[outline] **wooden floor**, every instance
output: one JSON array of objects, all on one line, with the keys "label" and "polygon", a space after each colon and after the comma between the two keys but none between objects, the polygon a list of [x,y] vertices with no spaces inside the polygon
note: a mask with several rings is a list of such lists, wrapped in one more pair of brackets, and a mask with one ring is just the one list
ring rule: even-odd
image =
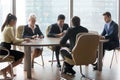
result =
[{"label": "wooden floor", "polygon": [[[47,62],[52,58],[52,54],[51,56],[52,52],[49,49],[45,48],[43,54],[45,64],[44,66],[37,64],[36,63],[34,69],[32,69],[32,79],[27,79],[26,77],[26,73],[27,72],[23,71],[23,64],[21,64],[14,69],[14,72],[18,75],[15,78],[15,80],[88,80],[90,79],[81,78],[80,72],[79,70],[79,66],[74,66],[74,70],[76,71],[76,75],[75,76],[71,76],[63,74],[60,74],[60,72],[58,68],[56,66],[56,62],[53,63],[53,65],[52,67],[50,62]],[[110,70],[110,67],[109,67],[112,56],[112,51],[106,51],[106,54],[103,61],[103,70],[102,72],[94,71],[93,72],[93,68],[92,65],[87,66],[89,67],[83,66],[83,73],[93,80],[120,80],[120,60],[119,57],[120,59],[119,55],[120,57],[120,52],[117,51],[117,57],[118,61],[117,64],[115,58],[114,58],[112,67]],[[41,65],[41,59],[40,57],[36,59],[36,62],[39,62]],[[61,63],[62,65],[62,62]],[[62,79],[63,78],[65,79]]]}]

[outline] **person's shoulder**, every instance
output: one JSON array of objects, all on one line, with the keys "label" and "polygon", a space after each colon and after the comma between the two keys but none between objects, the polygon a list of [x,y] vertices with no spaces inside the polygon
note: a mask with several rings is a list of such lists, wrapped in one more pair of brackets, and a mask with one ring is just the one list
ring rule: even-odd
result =
[{"label": "person's shoulder", "polygon": [[64,23],[64,26],[68,28],[69,27],[67,23]]},{"label": "person's shoulder", "polygon": [[66,23],[63,24],[66,26],[68,26],[68,24]]},{"label": "person's shoulder", "polygon": [[82,26],[79,27],[83,29],[87,31],[88,31],[88,29]]},{"label": "person's shoulder", "polygon": [[88,29],[82,26],[80,26],[81,28],[86,29]]},{"label": "person's shoulder", "polygon": [[51,28],[55,28],[58,27],[57,23],[52,24],[51,25],[50,24]]},{"label": "person's shoulder", "polygon": [[114,28],[118,28],[118,24],[114,21],[113,20],[110,24],[110,26],[112,26]]},{"label": "person's shoulder", "polygon": [[51,24],[51,26],[57,26],[57,23],[53,23],[55,24]]},{"label": "person's shoulder", "polygon": [[23,28],[29,28],[28,24],[23,26],[25,27]]},{"label": "person's shoulder", "polygon": [[9,32],[13,30],[14,28],[10,26],[5,26],[5,31]]},{"label": "person's shoulder", "polygon": [[39,28],[39,25],[37,24],[34,25],[38,28]]},{"label": "person's shoulder", "polygon": [[119,25],[114,21],[110,22],[115,25]]}]

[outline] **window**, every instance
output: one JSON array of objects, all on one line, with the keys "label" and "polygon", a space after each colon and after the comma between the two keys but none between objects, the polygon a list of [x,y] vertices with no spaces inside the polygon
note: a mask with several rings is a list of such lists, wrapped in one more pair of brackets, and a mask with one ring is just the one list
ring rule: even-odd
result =
[{"label": "window", "polygon": [[103,28],[105,22],[104,22],[102,14],[107,11],[110,11],[112,16],[112,19],[117,22],[117,0],[74,0],[74,15],[79,16],[81,19],[81,25],[84,26],[90,30],[94,31],[98,31],[100,33],[102,32]]},{"label": "window", "polygon": [[11,1],[13,0],[4,1],[6,0],[0,0],[0,11],[1,9],[0,14],[0,28],[2,26],[3,22],[4,22],[7,15],[7,14],[12,12],[11,5]]},{"label": "window", "polygon": [[21,21],[17,23],[19,24],[17,25],[26,24],[27,24],[28,20],[28,17],[30,13],[35,13],[37,17],[37,24],[39,24],[40,28],[43,33],[45,33],[47,27],[51,24],[55,23],[57,21],[57,17],[59,14],[63,14],[67,17],[66,18],[65,22],[68,23],[69,23],[69,0],[16,0],[17,2],[17,6],[16,11],[17,9],[16,13],[17,12],[18,21]]},{"label": "window", "polygon": [[[0,0],[0,36],[1,36],[1,27],[4,22],[7,15],[7,14],[12,12],[11,5],[11,1],[13,0],[6,0],[8,1],[4,0]],[[0,37],[0,38],[1,38],[1,37]]]},{"label": "window", "polygon": [[[17,22],[17,26],[20,25],[24,25],[28,23],[28,17],[30,13],[35,13],[37,17],[37,23],[40,27],[40,28],[44,34],[45,33],[47,26],[51,24],[56,22],[57,20],[57,16],[60,14],[64,14],[66,17],[65,23],[70,23],[70,16],[69,12],[70,8],[69,6],[70,0],[16,0],[16,14],[18,19]],[[112,15],[112,19],[116,22],[118,22],[118,8],[117,6],[118,0],[73,0],[74,3],[73,8],[73,15],[79,16],[81,19],[81,25],[88,28],[90,30],[95,31],[99,31],[97,32],[101,33],[105,22],[104,22],[102,14],[106,11],[110,11]],[[2,26],[3,22],[5,19],[6,15],[10,12],[12,12],[11,6],[12,2],[12,0],[7,0],[9,1],[4,0],[0,0],[0,27]]]}]

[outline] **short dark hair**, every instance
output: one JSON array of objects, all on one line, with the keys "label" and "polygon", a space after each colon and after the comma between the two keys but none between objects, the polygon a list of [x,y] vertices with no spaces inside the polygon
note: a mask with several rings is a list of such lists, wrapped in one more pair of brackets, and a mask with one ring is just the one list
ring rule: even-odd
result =
[{"label": "short dark hair", "polygon": [[58,16],[58,20],[65,20],[65,16],[62,14],[61,14]]},{"label": "short dark hair", "polygon": [[111,17],[111,13],[110,12],[107,12],[103,13],[103,16]]},{"label": "short dark hair", "polygon": [[72,19],[72,23],[74,27],[75,26],[76,28],[76,26],[80,26],[80,18],[78,16],[74,16]]}]

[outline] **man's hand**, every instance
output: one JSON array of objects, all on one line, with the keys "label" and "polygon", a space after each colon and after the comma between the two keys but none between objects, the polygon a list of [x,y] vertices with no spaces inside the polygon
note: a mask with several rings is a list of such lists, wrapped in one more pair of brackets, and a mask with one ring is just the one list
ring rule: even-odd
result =
[{"label": "man's hand", "polygon": [[60,38],[61,37],[65,34],[63,31],[62,33],[56,34],[56,37]]},{"label": "man's hand", "polygon": [[103,36],[99,36],[100,39],[105,39],[105,37]]}]

